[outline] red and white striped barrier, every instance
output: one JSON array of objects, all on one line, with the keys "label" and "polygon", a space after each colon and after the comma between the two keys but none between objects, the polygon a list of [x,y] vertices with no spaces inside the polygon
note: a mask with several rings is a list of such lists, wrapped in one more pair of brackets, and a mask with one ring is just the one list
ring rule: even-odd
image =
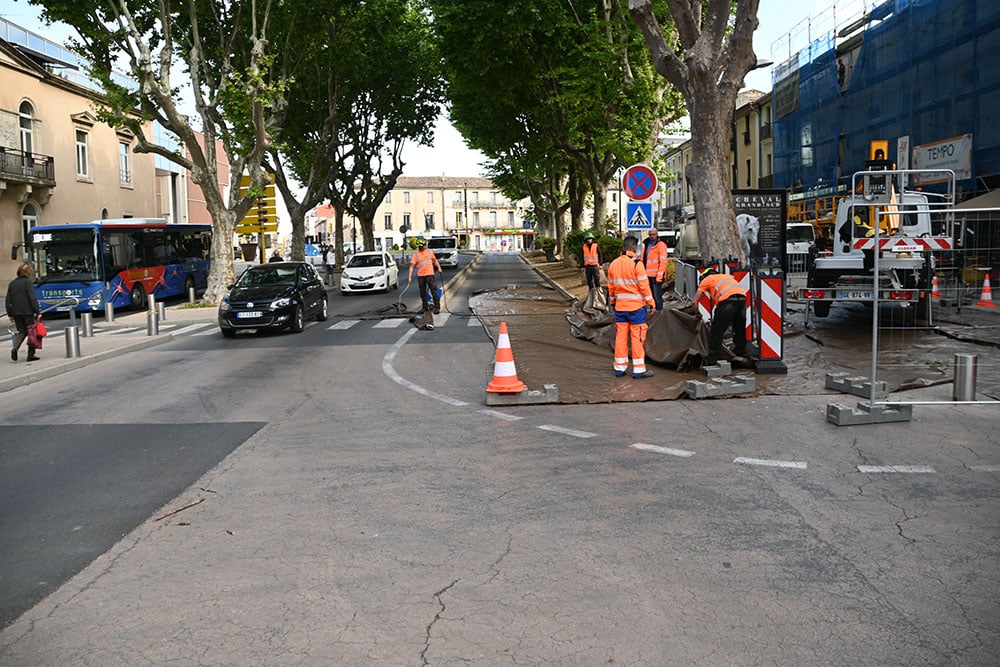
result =
[{"label": "red and white striped barrier", "polygon": [[[927,250],[933,251],[944,250],[951,250],[953,246],[951,239],[947,237],[921,237],[913,238],[905,237],[901,238],[879,237],[879,248],[883,250],[906,251],[920,252]],[[863,250],[875,248],[875,238],[861,238],[854,241],[852,245],[852,249]]]}]

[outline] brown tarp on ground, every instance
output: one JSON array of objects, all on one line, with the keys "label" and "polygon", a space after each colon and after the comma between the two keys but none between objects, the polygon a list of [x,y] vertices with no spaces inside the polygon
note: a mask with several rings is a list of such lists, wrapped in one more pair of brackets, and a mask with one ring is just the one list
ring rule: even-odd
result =
[{"label": "brown tarp on ground", "polygon": [[[644,345],[646,361],[684,371],[697,370],[708,351],[708,330],[700,319],[678,308],[679,304],[665,303],[664,310],[651,313],[648,318],[647,338]],[[591,341],[600,346],[613,349],[615,334],[614,317],[608,306],[605,291],[592,288],[584,301],[575,301],[565,314],[573,336]]]}]

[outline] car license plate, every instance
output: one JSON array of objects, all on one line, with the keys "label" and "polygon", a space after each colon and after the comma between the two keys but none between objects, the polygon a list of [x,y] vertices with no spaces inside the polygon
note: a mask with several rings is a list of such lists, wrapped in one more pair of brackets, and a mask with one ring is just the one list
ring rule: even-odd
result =
[{"label": "car license plate", "polygon": [[260,318],[263,314],[262,311],[247,311],[243,312],[238,312],[236,315],[237,318],[242,319]]},{"label": "car license plate", "polygon": [[852,300],[872,300],[872,293],[869,291],[840,291],[838,298]]},{"label": "car license plate", "polygon": [[353,285],[357,289],[368,289],[372,288],[373,285],[370,283],[360,283]]}]

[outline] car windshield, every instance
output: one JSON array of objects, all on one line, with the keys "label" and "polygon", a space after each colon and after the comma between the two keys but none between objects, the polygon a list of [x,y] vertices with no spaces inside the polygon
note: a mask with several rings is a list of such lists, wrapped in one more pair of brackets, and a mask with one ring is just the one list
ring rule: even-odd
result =
[{"label": "car windshield", "polygon": [[456,247],[456,238],[432,238],[428,240],[428,247],[431,249],[448,249]]},{"label": "car windshield", "polygon": [[296,267],[294,265],[285,267],[271,266],[253,267],[244,272],[240,277],[236,283],[236,287],[249,287],[265,285],[294,285],[296,277]]},{"label": "car windshield", "polygon": [[800,242],[804,241],[811,242],[814,240],[814,232],[812,227],[798,226],[789,226],[786,231],[786,238],[787,242]]},{"label": "car windshield", "polygon": [[347,268],[354,268],[383,267],[382,255],[356,255],[347,263]]}]

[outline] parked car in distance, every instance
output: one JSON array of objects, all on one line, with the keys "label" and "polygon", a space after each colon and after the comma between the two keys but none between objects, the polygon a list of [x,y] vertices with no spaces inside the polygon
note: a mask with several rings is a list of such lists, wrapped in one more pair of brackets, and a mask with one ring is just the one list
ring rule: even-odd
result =
[{"label": "parked car in distance", "polygon": [[345,295],[357,292],[386,291],[398,288],[399,282],[399,269],[395,262],[389,254],[384,252],[360,252],[353,255],[346,264],[341,274],[340,285],[341,294]]},{"label": "parked car in distance", "polygon": [[248,267],[232,286],[220,305],[218,315],[219,325],[223,335],[230,338],[241,330],[257,330],[273,328],[288,328],[291,332],[298,333],[304,329],[306,320],[314,318],[319,321],[325,321],[328,316],[327,294],[322,281],[310,263],[304,262],[276,262]]}]

